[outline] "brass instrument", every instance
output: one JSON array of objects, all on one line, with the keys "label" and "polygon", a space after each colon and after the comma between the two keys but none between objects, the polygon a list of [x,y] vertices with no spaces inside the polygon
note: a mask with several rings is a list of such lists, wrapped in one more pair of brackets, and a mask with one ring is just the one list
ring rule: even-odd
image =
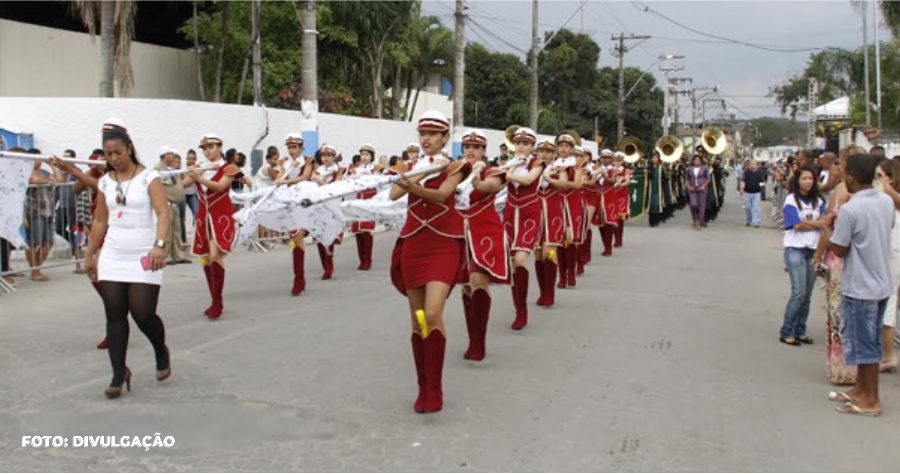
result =
[{"label": "brass instrument", "polygon": [[628,163],[636,163],[643,156],[641,148],[643,143],[638,139],[634,137],[625,137],[618,145],[617,150],[625,155],[624,161]]},{"label": "brass instrument", "polygon": [[655,147],[655,150],[659,153],[661,161],[665,163],[674,163],[682,157],[685,149],[682,141],[674,135],[666,135],[657,140]]},{"label": "brass instrument", "polygon": [[708,154],[713,155],[719,155],[725,152],[727,148],[727,140],[724,132],[719,127],[710,127],[703,131],[701,139],[701,144]]},{"label": "brass instrument", "polygon": [[504,143],[506,146],[508,151],[514,156],[515,154],[515,145],[513,139],[515,132],[522,126],[514,124],[507,127],[504,133]]}]

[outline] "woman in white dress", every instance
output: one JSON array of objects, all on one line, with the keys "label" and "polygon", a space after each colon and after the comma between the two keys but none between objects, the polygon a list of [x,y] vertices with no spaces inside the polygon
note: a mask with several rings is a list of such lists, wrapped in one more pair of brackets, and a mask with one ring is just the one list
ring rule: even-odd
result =
[{"label": "woman in white dress", "polygon": [[[104,153],[110,172],[98,181],[97,210],[94,216],[90,242],[86,255],[86,268],[89,278],[97,283],[105,307],[110,360],[113,371],[112,381],[104,394],[110,398],[120,397],[124,386],[130,390],[131,371],[125,366],[129,334],[129,323],[127,317],[130,312],[137,325],[150,341],[155,351],[157,380],[162,381],[171,375],[169,352],[165,342],[165,328],[156,311],[165,262],[165,239],[169,232],[168,203],[158,173],[141,165],[129,135],[124,130],[112,129],[103,134]],[[97,257],[99,242],[103,242],[103,248]]]}]

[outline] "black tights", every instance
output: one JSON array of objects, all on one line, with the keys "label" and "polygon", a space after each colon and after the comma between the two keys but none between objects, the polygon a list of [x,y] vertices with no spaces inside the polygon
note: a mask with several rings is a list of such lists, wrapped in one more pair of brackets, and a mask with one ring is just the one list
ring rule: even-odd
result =
[{"label": "black tights", "polygon": [[153,345],[155,353],[157,370],[164,370],[169,367],[169,356],[165,344],[165,329],[162,321],[156,313],[160,286],[148,284],[101,281],[99,285],[99,291],[103,300],[107,318],[107,337],[109,345],[109,356],[113,372],[112,386],[120,386],[124,381],[126,369],[126,357],[130,328],[128,318],[129,311],[137,325]]}]

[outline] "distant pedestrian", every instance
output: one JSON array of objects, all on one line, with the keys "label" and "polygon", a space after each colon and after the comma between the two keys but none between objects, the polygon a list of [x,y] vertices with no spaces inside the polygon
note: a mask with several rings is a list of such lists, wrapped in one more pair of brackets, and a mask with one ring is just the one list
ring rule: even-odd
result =
[{"label": "distant pedestrian", "polygon": [[846,187],[853,195],[843,206],[828,248],[845,259],[841,290],[843,323],[842,334],[847,365],[857,365],[857,380],[854,388],[845,393],[831,393],[828,398],[844,403],[835,409],[840,413],[879,417],[882,412],[878,389],[879,366],[883,356],[881,336],[882,322],[888,299],[896,289],[892,280],[890,264],[890,247],[891,229],[894,224],[894,207],[890,197],[872,188],[879,158],[863,155],[853,155],[848,160],[844,175]]},{"label": "distant pedestrian", "polygon": [[[875,174],[881,189],[893,200],[895,220],[891,235],[891,268],[894,289],[900,285],[900,164],[897,160],[883,159],[879,164]],[[883,319],[882,336],[883,355],[880,367],[880,372],[896,372],[900,363],[894,350],[893,343],[898,311],[898,292],[894,291],[889,298]]]},{"label": "distant pedestrian", "polygon": [[760,169],[758,164],[755,160],[751,160],[748,165],[748,169],[744,170],[744,175],[741,182],[741,194],[745,202],[746,225],[759,228],[761,224],[761,194],[765,184],[765,175],[764,171]]},{"label": "distant pedestrian", "polygon": [[786,198],[783,211],[785,232],[783,241],[784,245],[784,261],[791,280],[791,294],[785,310],[784,319],[780,334],[780,342],[798,347],[803,343],[812,344],[814,340],[806,335],[806,323],[809,315],[811,295],[815,285],[815,269],[813,262],[821,230],[828,224],[819,218],[825,214],[825,201],[819,196],[815,170],[808,166],[802,166],[795,175],[792,187],[795,191]]},{"label": "distant pedestrian", "polygon": [[693,157],[692,165],[686,169],[684,177],[685,183],[689,193],[691,210],[693,219],[693,229],[700,230],[705,224],[705,216],[707,196],[707,192],[711,179],[709,170],[704,163],[702,156],[698,154]]}]

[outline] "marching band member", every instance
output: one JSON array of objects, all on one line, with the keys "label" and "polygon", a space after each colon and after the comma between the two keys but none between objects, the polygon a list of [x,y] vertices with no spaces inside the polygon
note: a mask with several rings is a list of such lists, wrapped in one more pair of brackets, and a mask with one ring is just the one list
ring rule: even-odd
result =
[{"label": "marching band member", "polygon": [[472,174],[459,186],[456,206],[463,217],[466,241],[466,267],[468,274],[468,283],[463,287],[462,298],[470,344],[464,358],[479,361],[484,359],[486,351],[485,341],[491,306],[491,298],[488,287],[491,282],[505,282],[509,280],[509,269],[508,246],[503,223],[495,210],[495,196],[506,184],[505,174],[502,170],[489,168],[484,160],[487,144],[487,136],[480,130],[468,130],[463,134],[462,142],[465,159],[472,168]]},{"label": "marching band member", "polygon": [[616,207],[614,195],[616,180],[612,173],[613,167],[613,157],[614,153],[608,149],[604,149],[601,153],[601,163],[598,172],[598,191],[600,195],[600,212],[595,220],[603,243],[604,249],[602,256],[611,256],[613,251],[613,241],[616,223]]},{"label": "marching band member", "polygon": [[[91,192],[90,207],[90,215],[95,216],[98,203],[98,184],[100,179],[107,174],[107,167],[101,165],[91,166],[85,174],[78,166],[68,162],[54,158],[49,161],[56,168],[74,177],[76,181],[73,185],[73,191],[76,195],[86,191]],[[114,129],[127,133],[127,129],[121,119],[115,118],[108,118],[101,127],[101,142],[103,134]],[[103,159],[102,149],[98,149],[88,159],[93,160],[99,160]],[[103,350],[108,348],[108,341],[105,337],[96,345],[97,349]],[[92,281],[91,284],[100,296],[100,289],[97,283]],[[102,249],[103,243],[101,240],[98,247],[98,252]]]},{"label": "marching band member", "polygon": [[213,321],[221,316],[223,309],[222,297],[225,280],[224,258],[232,249],[232,244],[236,235],[236,226],[233,217],[234,207],[229,194],[232,181],[242,178],[241,170],[233,164],[226,162],[222,151],[223,142],[216,134],[208,133],[201,138],[200,146],[208,162],[207,166],[213,165],[218,169],[202,171],[196,166],[190,168],[192,177],[200,187],[198,191],[199,203],[198,211],[195,217],[195,232],[192,253],[199,256],[207,281],[212,301],[211,306],[203,313]]},{"label": "marching band member", "polygon": [[618,248],[623,246],[623,237],[625,221],[629,214],[629,184],[632,171],[625,167],[624,162],[624,153],[618,152],[613,155],[613,169],[611,172],[615,182],[612,194],[616,205],[615,212],[614,247]]},{"label": "marching band member", "polygon": [[[279,161],[280,172],[275,181],[275,185],[282,184],[290,185],[310,180],[315,166],[313,160],[303,155],[304,147],[304,141],[300,133],[291,133],[286,137],[285,144],[288,151],[288,156]],[[291,293],[292,296],[299,296],[306,288],[305,273],[305,250],[304,239],[307,234],[305,230],[297,229],[290,232],[292,253],[292,262],[294,277]]]},{"label": "marching band member", "polygon": [[[354,221],[351,225],[351,230],[355,236],[360,263],[357,269],[365,271],[370,269],[372,264],[372,255],[374,243],[374,238],[373,233],[377,224],[373,221]],[[360,160],[355,166],[351,166],[349,174],[358,176],[365,175],[381,174],[380,167],[374,162],[375,156],[375,150],[373,146],[369,144],[364,144],[359,151]],[[355,199],[370,199],[378,193],[376,189],[358,192]]]},{"label": "marching band member", "polygon": [[[315,170],[313,175],[313,179],[320,187],[341,180],[343,176],[344,169],[335,161],[338,154],[336,148],[328,144],[323,144],[319,151],[321,163]],[[334,262],[333,257],[336,243],[340,243],[341,237],[339,236],[336,242],[332,242],[327,247],[320,242],[316,242],[320,258],[323,268],[322,280],[331,280],[334,269]]]},{"label": "marching band member", "polygon": [[577,282],[575,276],[578,257],[577,247],[583,238],[584,215],[585,211],[580,191],[583,185],[583,176],[578,164],[575,141],[571,135],[564,133],[557,137],[557,150],[559,157],[554,161],[554,165],[566,173],[568,182],[562,192],[565,202],[564,208],[565,222],[565,237],[564,246],[559,253],[559,279],[558,288],[575,287]]},{"label": "marching band member", "polygon": [[600,174],[596,172],[598,168],[599,157],[595,159],[588,148],[584,146],[583,150],[585,154],[586,162],[584,172],[584,183],[583,187],[584,193],[586,213],[585,226],[585,237],[578,268],[578,275],[583,274],[583,266],[591,262],[592,242],[592,238],[593,234],[592,227],[594,220],[597,214],[597,210],[601,208],[601,199],[599,191],[599,184]]},{"label": "marching band member", "polygon": [[410,142],[406,147],[404,151],[406,152],[406,160],[411,166],[417,162],[421,150],[418,144],[414,142]]},{"label": "marching band member", "polygon": [[[531,155],[537,136],[530,128],[520,127],[515,132],[512,138],[515,148],[514,160],[521,160],[522,164],[511,169],[506,174],[508,195],[503,217],[506,234],[511,251],[514,268],[511,291],[516,312],[516,317],[511,327],[515,330],[520,330],[527,325],[528,311],[528,256],[540,245],[542,232],[542,220],[543,210],[539,192],[540,178],[546,164]],[[543,263],[536,259],[536,275],[540,283],[543,277]]]},{"label": "marching band member", "polygon": [[[456,187],[467,177],[471,169],[467,162],[459,162],[438,173],[428,176],[402,179],[393,185],[389,195],[394,201],[408,194],[408,212],[406,222],[400,232],[392,255],[391,278],[396,288],[408,298],[412,327],[411,343],[418,379],[419,393],[413,408],[419,413],[439,412],[442,408],[442,375],[446,345],[443,317],[445,303],[453,287],[463,277],[464,235],[463,218],[455,208]],[[418,123],[419,140],[425,156],[416,162],[417,167],[448,163],[441,155],[441,149],[448,142],[450,125],[445,116],[438,111],[428,111],[421,116]]]},{"label": "marching band member", "polygon": [[665,167],[661,162],[659,152],[653,150],[648,171],[649,186],[648,201],[648,209],[649,223],[650,227],[658,227],[660,223],[664,220],[666,203],[665,187],[667,182],[664,176],[666,172]]},{"label": "marching band member", "polygon": [[567,188],[568,182],[567,174],[551,164],[556,154],[556,146],[551,140],[542,140],[537,145],[537,159],[545,168],[542,174],[539,194],[543,211],[541,225],[541,238],[540,247],[535,253],[535,263],[540,291],[540,296],[537,302],[538,306],[553,306],[555,302],[555,289],[558,266],[558,255],[557,250],[564,244],[565,236],[565,202],[562,192]]}]

